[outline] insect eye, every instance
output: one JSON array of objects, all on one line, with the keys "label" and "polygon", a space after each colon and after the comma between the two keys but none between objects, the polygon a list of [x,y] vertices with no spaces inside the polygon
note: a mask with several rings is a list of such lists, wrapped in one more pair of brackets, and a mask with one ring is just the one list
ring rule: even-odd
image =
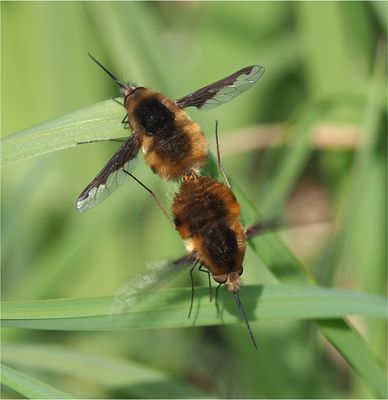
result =
[{"label": "insect eye", "polygon": [[225,274],[223,275],[218,275],[214,276],[213,274],[213,278],[217,283],[221,283],[221,284],[226,282],[227,280],[227,275]]}]

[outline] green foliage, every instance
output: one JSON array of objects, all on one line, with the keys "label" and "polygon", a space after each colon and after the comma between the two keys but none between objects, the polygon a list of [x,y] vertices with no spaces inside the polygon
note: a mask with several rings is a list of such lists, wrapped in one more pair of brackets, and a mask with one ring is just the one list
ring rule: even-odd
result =
[{"label": "green foliage", "polygon": [[[50,300],[21,303],[3,303],[2,324],[6,326],[25,327],[34,329],[73,330],[110,330],[134,328],[139,329],[153,329],[173,327],[186,327],[194,325],[186,314],[190,289],[183,288],[159,291],[155,293],[146,295],[148,299],[146,306],[143,305],[144,299],[137,299],[143,307],[122,307],[114,305],[115,299],[110,297]],[[305,286],[270,285],[248,287],[250,292],[259,294],[253,298],[245,299],[244,306],[249,312],[251,322],[264,319],[289,318],[313,319],[343,317],[347,315],[361,315],[384,318],[386,309],[384,299],[376,296],[349,292],[332,289],[324,289]],[[196,293],[200,306],[200,312],[195,321],[195,326],[210,325],[217,325],[221,322],[213,304],[203,304],[208,294],[207,288],[203,288]],[[227,310],[233,310],[234,301],[231,295],[227,294],[219,299]],[[224,313],[223,323],[228,324],[236,321],[236,316]],[[145,296],[144,292],[141,297]]]},{"label": "green foliage", "polygon": [[54,388],[38,380],[17,371],[10,367],[5,365],[1,365],[1,381],[3,384],[28,398],[35,399],[61,399],[74,398],[70,395],[69,394]]},{"label": "green foliage", "polygon": [[[169,397],[264,397],[269,398],[386,397],[386,282],[386,59],[384,38],[387,32],[386,8],[379,3],[301,2],[216,2],[190,3],[118,2],[2,3],[2,136],[1,149],[2,185],[2,326],[2,371],[3,397],[53,398],[82,397],[88,398]],[[215,119],[219,119],[221,152],[226,171],[233,179],[233,189],[240,204],[246,226],[263,216],[279,215],[306,222],[309,214],[327,221],[318,210],[321,204],[330,209],[334,221],[317,234],[314,227],[258,237],[251,241],[244,265],[244,279],[247,295],[240,294],[260,348],[255,352],[231,296],[221,290],[219,316],[209,300],[207,288],[196,288],[193,317],[187,318],[190,294],[188,273],[166,280],[170,287],[139,294],[135,305],[117,308],[117,288],[131,289],[127,280],[146,271],[146,265],[181,256],[184,250],[180,240],[147,193],[130,181],[98,207],[81,215],[73,209],[76,197],[116,149],[114,144],[95,144],[76,146],[78,142],[127,136],[120,123],[124,111],[108,98],[117,97],[117,88],[86,56],[90,51],[118,76],[177,98],[249,64],[263,64],[267,72],[255,86],[236,100],[208,113],[189,110],[190,116],[201,124],[212,146]],[[175,188],[156,178],[141,161],[135,175],[154,190],[167,208]],[[258,151],[254,142],[263,138],[259,133],[241,150],[239,146],[245,139],[243,128],[249,125],[256,132],[276,132],[277,147]],[[324,126],[325,145],[317,144],[317,128]],[[293,212],[289,198],[308,199]],[[351,127],[355,140],[341,145]],[[197,283],[206,283],[205,274],[196,274]],[[310,200],[311,189],[321,195]]]}]

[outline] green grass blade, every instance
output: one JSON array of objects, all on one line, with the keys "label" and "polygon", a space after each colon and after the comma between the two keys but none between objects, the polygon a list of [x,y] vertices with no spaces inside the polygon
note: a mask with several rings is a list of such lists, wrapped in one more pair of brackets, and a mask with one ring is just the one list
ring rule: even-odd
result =
[{"label": "green grass blade", "polygon": [[124,387],[136,396],[143,397],[146,386],[150,397],[156,397],[162,391],[168,397],[191,397],[205,396],[205,392],[201,392],[198,388],[173,378],[167,373],[131,360],[99,355],[77,349],[71,350],[64,346],[58,346],[43,344],[9,344],[3,346],[2,357],[4,361],[13,365],[62,374],[83,378],[109,388],[117,388]]},{"label": "green grass blade", "polygon": [[[322,332],[357,372],[366,380],[377,396],[385,398],[386,383],[384,371],[380,364],[370,352],[365,342],[353,327],[344,320],[337,323],[341,326],[341,330],[324,327],[318,322]],[[271,268],[271,272],[282,282],[294,281],[315,284],[309,272],[274,235],[267,235],[254,240],[253,247],[255,252],[265,264]],[[384,59],[383,50],[378,56],[374,78],[370,90],[368,106],[366,110],[365,121],[365,129],[368,133],[366,142],[361,150],[360,164],[365,166],[370,155],[368,154],[376,143],[377,123],[380,111],[379,102],[382,98],[380,90],[385,87],[383,73]],[[242,192],[240,202],[249,203]],[[285,183],[289,180],[288,171],[285,171]],[[294,161],[298,163],[301,158],[297,153]],[[362,193],[362,189],[358,189],[355,199]],[[286,186],[282,183],[278,185],[282,189]],[[294,163],[292,152],[290,160]],[[244,205],[241,211],[244,215]],[[352,347],[346,344],[352,342]],[[353,228],[353,219],[350,220]],[[305,128],[307,132],[309,124]],[[275,185],[275,193],[278,192]]]},{"label": "green grass blade", "polygon": [[296,182],[303,170],[311,154],[311,137],[314,125],[324,113],[322,104],[318,103],[310,106],[303,110],[302,115],[298,120],[296,125],[293,130],[292,135],[289,141],[289,148],[283,152],[282,159],[274,175],[268,191],[263,194],[262,207],[262,211],[266,216],[270,213],[277,213],[282,210],[290,192],[293,188]]},{"label": "green grass blade", "polygon": [[[136,307],[118,307],[113,297],[50,300],[20,303],[4,303],[2,307],[2,326],[16,327],[33,329],[74,330],[101,330],[152,329],[227,324],[239,322],[240,317],[233,298],[226,292],[220,293],[220,305],[224,309],[221,320],[217,313],[214,304],[209,302],[207,287],[196,290],[197,301],[194,308],[199,311],[194,319],[187,318],[190,295],[190,288],[157,290],[153,295],[145,293],[139,296]],[[250,321],[257,321],[265,319],[303,319],[338,318],[350,315],[361,315],[380,318],[386,317],[386,307],[385,300],[377,296],[340,290],[305,286],[296,286],[270,285],[268,286],[248,286],[246,289],[249,295],[243,296],[242,300]]]},{"label": "green grass blade", "polygon": [[96,104],[90,107],[66,115],[11,135],[1,140],[1,166],[7,165],[30,158],[75,146],[80,142],[121,137],[127,135],[129,131],[124,131],[120,122],[125,112],[122,108],[111,100],[107,100]]},{"label": "green grass blade", "polygon": [[[385,398],[383,389],[386,385],[384,370],[380,364],[368,349],[367,343],[363,340],[358,332],[345,320],[338,319],[336,323],[341,326],[341,330],[325,326],[321,321],[316,321],[322,333],[342,355],[349,363],[365,380],[379,398]],[[254,251],[275,276],[278,279],[282,282],[296,282],[314,285],[315,283],[309,271],[290,251],[279,239],[275,234],[268,235],[260,236],[249,242]],[[245,199],[243,193],[240,192],[239,200],[246,205],[246,209],[250,208],[252,213],[252,206],[247,199]],[[381,298],[382,302],[381,305],[384,309],[384,314],[387,315],[386,299]],[[349,347],[347,343],[353,344]],[[244,213],[244,206],[241,211]],[[333,304],[334,309],[337,306]]]},{"label": "green grass blade", "polygon": [[1,383],[28,398],[33,399],[54,399],[75,398],[67,393],[57,389],[49,385],[16,370],[6,365],[2,364],[1,367]]},{"label": "green grass blade", "polygon": [[[323,98],[329,95],[336,94],[341,91],[345,92],[352,88],[352,66],[349,62],[349,46],[346,40],[343,27],[344,23],[342,15],[342,4],[338,2],[321,2],[317,3],[309,2],[302,2],[297,4],[297,25],[300,32],[300,38],[302,38],[305,51],[304,60],[311,89],[314,95]],[[331,29],[329,31],[325,21],[330,21],[331,25]],[[320,43],[319,47],[316,43]]]},{"label": "green grass blade", "polygon": [[[386,375],[384,372],[383,366],[379,364],[368,350],[367,344],[365,342],[359,335],[349,335],[349,326],[344,320],[332,320],[321,320],[317,322],[322,332],[334,346],[341,349],[341,353],[349,362],[352,366],[369,384],[375,391],[378,397],[383,399],[388,397],[388,391]],[[387,312],[387,306],[385,303],[385,312]]]}]

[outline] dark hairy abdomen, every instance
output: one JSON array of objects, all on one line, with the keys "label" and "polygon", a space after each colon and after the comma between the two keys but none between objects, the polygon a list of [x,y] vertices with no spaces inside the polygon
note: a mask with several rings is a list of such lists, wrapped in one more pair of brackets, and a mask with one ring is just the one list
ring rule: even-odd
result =
[{"label": "dark hairy abdomen", "polygon": [[230,189],[221,183],[205,176],[188,178],[182,183],[181,188],[174,200],[172,207],[176,228],[184,239],[192,238],[193,248],[199,255],[201,262],[215,275],[230,273],[240,269],[245,249],[244,245],[239,244],[241,240],[241,227],[239,223],[239,206]]},{"label": "dark hairy abdomen", "polygon": [[155,152],[160,158],[169,162],[179,161],[185,158],[187,154],[191,152],[191,146],[190,139],[184,133],[180,131],[178,126],[176,125],[174,113],[168,108],[157,98],[147,98],[141,102],[135,112],[136,116],[143,127],[147,135],[154,138],[153,143],[148,150]]},{"label": "dark hairy abdomen", "polygon": [[223,223],[227,215],[227,210],[224,202],[221,196],[215,191],[213,187],[208,185],[208,178],[202,177],[194,182],[184,182],[179,196],[175,199],[175,203],[179,205],[179,215],[174,215],[178,224],[187,226],[193,236],[202,236],[213,227],[215,223]]},{"label": "dark hairy abdomen", "polygon": [[159,99],[151,97],[143,100],[141,102],[134,112],[136,116],[143,127],[147,135],[152,136],[169,136],[171,132],[175,130],[174,113],[168,109],[165,105],[161,103]]},{"label": "dark hairy abdomen", "polygon": [[238,249],[238,245],[235,232],[227,226],[223,224],[214,224],[211,229],[207,230],[203,237],[204,239],[203,244],[206,252],[213,263],[220,266],[228,272],[234,271],[237,265]]}]

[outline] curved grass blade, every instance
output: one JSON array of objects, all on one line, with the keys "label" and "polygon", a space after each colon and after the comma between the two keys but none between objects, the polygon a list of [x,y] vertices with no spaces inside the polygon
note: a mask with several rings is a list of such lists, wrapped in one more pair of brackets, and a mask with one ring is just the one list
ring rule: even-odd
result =
[{"label": "curved grass blade", "polygon": [[[112,297],[105,297],[78,299],[67,299],[36,301],[23,303],[2,303],[2,326],[49,330],[114,330],[137,329],[153,329],[179,327],[188,327],[194,324],[193,320],[187,318],[187,312],[190,296],[190,288],[159,290],[152,293],[138,293],[137,302],[118,313],[112,313]],[[244,306],[250,322],[266,319],[313,319],[340,318],[350,315],[361,315],[379,318],[386,318],[386,303],[384,298],[367,294],[334,289],[304,286],[269,285],[267,286],[247,286],[246,290],[249,295],[244,297]],[[201,310],[195,322],[195,326],[220,325],[220,318],[213,303],[208,302],[208,288],[196,289],[196,297],[201,305]],[[241,322],[239,312],[235,309],[234,299],[222,290],[219,301],[224,305],[223,320],[225,324]]]},{"label": "curved grass blade", "polygon": [[75,398],[75,397],[67,393],[57,389],[47,384],[18,371],[6,365],[1,364],[1,383],[19,393],[27,398],[34,399],[66,399]]},{"label": "curved grass blade", "polygon": [[2,345],[2,359],[6,362],[15,365],[57,374],[64,374],[94,382],[101,386],[109,388],[124,388],[140,398],[144,398],[145,394],[149,397],[157,397],[158,393],[163,393],[167,398],[183,397],[208,397],[209,394],[196,387],[190,383],[173,378],[164,371],[149,366],[133,360],[97,354],[78,349],[72,350],[67,347],[49,344],[28,344],[15,343]]},{"label": "curved grass blade", "polygon": [[1,152],[0,154],[2,167],[16,162],[41,155],[75,146],[79,143],[97,140],[117,138],[123,136],[123,129],[120,122],[123,114],[123,109],[110,99],[96,104],[90,107],[77,111],[5,137],[1,141]]},{"label": "curved grass blade", "polygon": [[367,344],[361,336],[354,334],[349,336],[349,326],[346,321],[339,319],[334,320],[330,319],[326,320],[318,320],[317,322],[322,332],[335,347],[341,349],[341,354],[349,361],[351,365],[369,384],[375,391],[379,398],[386,399],[388,395],[387,379],[382,365],[375,360],[368,348]]},{"label": "curved grass blade", "polygon": [[[351,365],[366,381],[374,391],[376,395],[382,398],[386,398],[386,381],[383,368],[369,350],[367,345],[356,330],[345,320],[336,320],[341,329],[337,329],[337,327],[324,324],[321,320],[316,320],[318,325],[325,336]],[[295,282],[316,285],[315,281],[308,269],[293,255],[275,235],[265,235],[254,241],[249,242],[255,252],[264,263],[281,282]],[[376,61],[376,69],[369,96],[369,106],[366,111],[366,118],[369,123],[366,127],[366,132],[373,132],[375,128],[374,122],[380,117],[380,108],[377,103],[382,97],[379,92],[384,86],[384,74],[380,71],[384,68],[385,55],[380,54],[380,58]],[[282,184],[279,186],[282,190],[277,191],[275,185],[275,193],[280,194],[279,198],[284,198],[284,188],[291,187],[290,182],[292,183],[301,167],[306,155],[304,150],[299,154],[299,149],[295,149],[295,156],[291,152],[289,159],[293,167],[281,177]],[[245,217],[249,209],[251,214],[259,216],[257,211],[241,192],[237,191],[237,196],[241,205],[243,219],[252,220]],[[303,128],[307,131],[314,118],[319,116],[319,109],[315,109],[311,119],[307,115],[307,125]],[[373,148],[371,144],[377,145],[373,142],[367,143],[369,150]],[[346,344],[352,342],[352,347]],[[308,136],[302,135],[304,139]]]}]

